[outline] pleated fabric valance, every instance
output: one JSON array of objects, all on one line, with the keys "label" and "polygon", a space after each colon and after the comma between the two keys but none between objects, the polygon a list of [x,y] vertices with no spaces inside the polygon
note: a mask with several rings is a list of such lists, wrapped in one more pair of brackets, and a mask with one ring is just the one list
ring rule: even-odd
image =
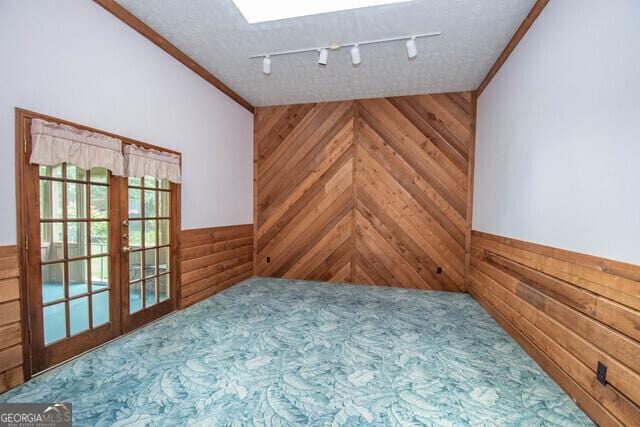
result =
[{"label": "pleated fabric valance", "polygon": [[136,177],[150,176],[159,179],[166,179],[174,183],[181,183],[180,155],[125,144],[119,139],[102,134],[79,129],[66,125],[46,121],[39,119],[33,119],[31,127],[32,139],[32,152],[29,163],[50,166],[54,166],[64,163],[69,163],[86,170],[98,167],[103,167],[111,171],[113,175],[119,176]]},{"label": "pleated fabric valance", "polygon": [[127,176],[132,177],[152,176],[158,179],[166,179],[174,183],[181,183],[180,155],[167,153],[139,147],[132,145],[126,145],[123,150],[125,159],[125,172]]},{"label": "pleated fabric valance", "polygon": [[33,119],[31,127],[32,141],[32,151],[29,163],[49,166],[53,166],[67,162],[84,169],[89,169],[97,167],[103,167],[111,171],[113,175],[124,176],[124,159],[122,151],[122,140],[105,135],[75,128],[71,126],[50,122],[39,119]]}]

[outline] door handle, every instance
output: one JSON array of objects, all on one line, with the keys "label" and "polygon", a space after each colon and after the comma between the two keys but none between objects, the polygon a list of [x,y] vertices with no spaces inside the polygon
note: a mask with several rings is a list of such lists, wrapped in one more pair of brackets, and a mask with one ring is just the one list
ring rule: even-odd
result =
[{"label": "door handle", "polygon": [[131,252],[131,248],[128,246],[123,246],[122,248],[122,252],[124,253],[128,253]]}]

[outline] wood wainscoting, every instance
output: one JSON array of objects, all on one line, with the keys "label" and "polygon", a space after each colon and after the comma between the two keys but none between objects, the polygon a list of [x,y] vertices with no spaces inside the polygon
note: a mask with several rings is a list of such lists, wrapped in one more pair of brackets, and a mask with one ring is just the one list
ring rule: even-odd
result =
[{"label": "wood wainscoting", "polygon": [[22,335],[19,272],[18,248],[14,245],[9,246],[0,246],[0,393],[6,390],[24,382],[23,357],[24,352]]},{"label": "wood wainscoting", "polygon": [[[473,231],[472,236],[472,252],[470,282],[470,293],[520,344],[581,407],[599,425],[640,425],[640,267],[568,251]],[[597,372],[599,361],[607,367],[605,385],[598,381]]]},{"label": "wood wainscoting", "polygon": [[184,308],[252,276],[253,270],[253,224],[183,230],[180,236],[180,252],[181,286],[179,292],[179,307]]},{"label": "wood wainscoting", "polygon": [[468,180],[473,139],[475,96],[470,92],[257,108],[255,119],[254,175],[255,271],[257,275],[303,279],[389,285],[402,287],[459,291],[464,289],[465,246],[469,239],[467,220],[469,215]]}]

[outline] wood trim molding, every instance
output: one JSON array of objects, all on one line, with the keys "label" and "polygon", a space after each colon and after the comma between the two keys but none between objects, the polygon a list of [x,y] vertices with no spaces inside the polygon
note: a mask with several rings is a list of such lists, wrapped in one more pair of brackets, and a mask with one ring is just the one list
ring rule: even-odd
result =
[{"label": "wood trim molding", "polygon": [[120,5],[114,0],[93,0],[99,5],[152,42],[215,87],[252,113],[254,112],[254,106],[245,100],[212,74],[159,34],[126,9]]},{"label": "wood trim molding", "polygon": [[471,246],[472,230],[474,184],[475,162],[476,121],[477,117],[477,106],[478,92],[474,91],[471,95],[471,110],[470,135],[468,147],[467,191],[465,226],[465,247],[464,270],[464,290],[468,291],[469,287],[470,275]]},{"label": "wood trim molding", "polygon": [[549,0],[537,0],[536,2],[515,33],[499,57],[477,89],[477,96],[479,96],[488,85],[499,70],[533,24],[544,8],[548,4]]}]

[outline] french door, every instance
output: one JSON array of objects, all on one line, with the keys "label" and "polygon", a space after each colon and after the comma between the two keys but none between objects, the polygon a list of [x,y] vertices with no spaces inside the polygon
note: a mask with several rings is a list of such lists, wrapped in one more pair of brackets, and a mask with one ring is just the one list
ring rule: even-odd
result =
[{"label": "french door", "polygon": [[29,164],[30,146],[30,118],[23,118],[24,145],[22,165],[21,226],[24,233],[24,278],[26,285],[31,364],[30,373],[38,372],[145,324],[174,310],[176,306],[176,239],[179,186],[151,177],[127,178],[113,176],[104,167],[85,170],[70,164],[43,166]]},{"label": "french door", "polygon": [[172,258],[172,242],[174,238],[171,232],[172,208],[172,197],[171,184],[166,180],[159,180],[150,177],[128,178],[125,191],[128,196],[121,199],[127,204],[120,207],[125,216],[122,222],[122,255],[121,282],[125,284],[122,307],[123,327],[124,331],[130,331],[175,309],[175,297],[172,297],[172,274],[175,264]]}]

